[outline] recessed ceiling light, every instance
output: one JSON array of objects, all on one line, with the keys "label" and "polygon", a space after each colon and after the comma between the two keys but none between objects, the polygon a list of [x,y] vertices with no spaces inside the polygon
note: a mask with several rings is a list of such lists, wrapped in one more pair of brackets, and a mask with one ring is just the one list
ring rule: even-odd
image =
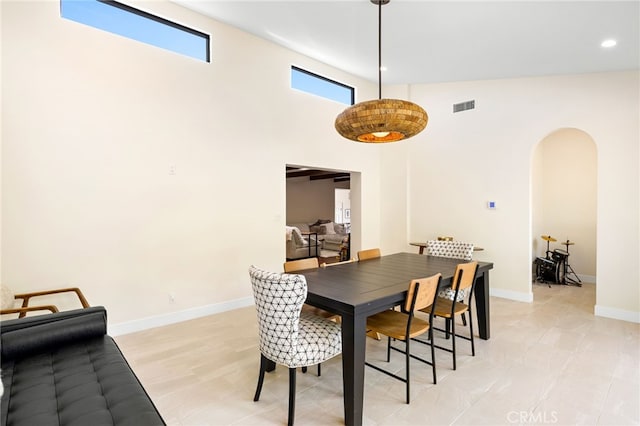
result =
[{"label": "recessed ceiling light", "polygon": [[601,46],[605,48],[608,48],[616,46],[617,42],[616,40],[612,39],[607,39],[601,43]]}]

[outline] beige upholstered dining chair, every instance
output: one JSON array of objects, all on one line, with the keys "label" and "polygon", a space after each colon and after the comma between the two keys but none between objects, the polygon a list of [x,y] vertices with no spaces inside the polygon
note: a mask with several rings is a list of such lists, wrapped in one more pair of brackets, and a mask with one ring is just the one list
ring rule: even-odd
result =
[{"label": "beige upholstered dining chair", "polygon": [[[452,284],[452,288],[455,294],[453,299],[445,298],[439,296],[436,298],[435,305],[429,306],[421,310],[431,316],[444,317],[446,326],[445,330],[433,327],[434,329],[445,332],[447,336],[451,335],[451,348],[447,348],[436,345],[433,345],[438,348],[452,353],[453,361],[453,369],[456,370],[456,337],[471,341],[472,356],[475,356],[471,299],[475,285],[475,280],[478,268],[478,261],[466,263],[461,263],[457,265]],[[467,311],[469,315],[468,323],[469,327],[469,337],[457,334],[455,326],[455,315],[464,315]],[[457,302],[459,293],[464,292],[466,296],[465,300]]]},{"label": "beige upholstered dining chair", "polygon": [[426,247],[427,251],[427,255],[449,258],[468,260],[472,260],[474,249],[474,244],[460,241],[429,240]]},{"label": "beige upholstered dining chair", "polygon": [[[391,310],[386,310],[369,317],[367,321],[367,327],[373,331],[387,336],[387,362],[389,362],[391,350],[395,350],[405,354],[406,372],[405,378],[369,362],[364,364],[401,381],[406,384],[406,404],[410,403],[410,358],[415,359],[432,366],[433,383],[437,384],[436,367],[436,362],[433,343],[433,339],[429,338],[428,343],[431,347],[431,361],[426,360],[411,353],[410,344],[411,340],[426,333],[431,335],[430,330],[434,314],[430,312],[428,320],[413,316],[415,312],[426,308],[434,304],[441,275],[440,273],[430,277],[412,280],[409,286],[406,298],[401,311]],[[391,339],[398,340],[405,342],[404,351],[391,344]]]},{"label": "beige upholstered dining chair", "polygon": [[379,248],[371,248],[373,249],[369,249],[358,251],[357,253],[357,257],[359,261],[367,260],[369,259],[378,258],[381,256],[381,252]]},{"label": "beige upholstered dining chair", "polygon": [[468,260],[472,260],[474,244],[460,241],[442,240],[428,240],[426,247],[428,255],[434,256]]},{"label": "beige upholstered dining chair", "polygon": [[295,416],[295,403],[296,371],[298,367],[305,367],[322,363],[340,354],[342,349],[341,332],[340,324],[318,316],[302,313],[302,307],[307,294],[307,284],[304,275],[274,273],[251,266],[249,270],[258,321],[259,345],[261,356],[259,375],[254,401],[259,400],[264,380],[265,373],[273,363],[284,365],[289,368],[289,395],[288,426],[293,425]]},{"label": "beige upholstered dining chair", "polygon": [[[449,240],[431,240],[427,241],[427,255],[466,260],[472,260],[474,245],[466,242]],[[444,298],[454,300],[455,291],[449,286],[440,290],[438,296]],[[463,301],[466,296],[466,292],[463,291],[458,293],[458,302]],[[466,327],[466,316],[462,313],[461,320]]]},{"label": "beige upholstered dining chair", "polygon": [[[284,262],[283,268],[285,273],[290,273],[299,271],[319,268],[319,263],[318,258],[314,257],[312,258],[308,258]],[[335,314],[313,306],[304,303],[302,310],[303,312],[321,316],[328,319],[340,322],[340,315]],[[320,370],[320,365],[318,367]]]}]

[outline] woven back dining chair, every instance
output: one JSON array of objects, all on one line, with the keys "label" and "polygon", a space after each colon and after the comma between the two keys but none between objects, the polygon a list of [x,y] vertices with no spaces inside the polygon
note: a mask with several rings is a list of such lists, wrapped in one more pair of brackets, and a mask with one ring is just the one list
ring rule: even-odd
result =
[{"label": "woven back dining chair", "polygon": [[305,367],[322,363],[340,354],[342,349],[340,324],[318,316],[300,313],[307,294],[307,284],[304,275],[274,273],[252,266],[249,270],[258,322],[259,346],[261,357],[259,375],[254,401],[259,400],[264,380],[265,373],[272,363],[280,364],[289,368],[289,395],[288,426],[293,425],[295,416],[295,403],[296,371],[298,367]]},{"label": "woven back dining chair", "polygon": [[[444,330],[434,327],[434,329],[445,332],[447,337],[451,336],[451,348],[447,348],[433,344],[433,339],[431,342],[432,346],[452,353],[453,363],[453,369],[456,370],[456,338],[461,338],[470,341],[471,345],[472,356],[475,356],[471,299],[475,287],[475,283],[478,267],[478,261],[458,264],[452,282],[452,288],[454,292],[454,299],[445,298],[438,296],[434,305],[427,307],[421,310],[430,315],[444,318],[447,326]],[[469,337],[457,334],[455,326],[455,317],[469,312],[468,326],[469,324]],[[463,290],[467,296],[465,300],[459,302],[457,296]]]},{"label": "woven back dining chair", "polygon": [[[386,374],[405,383],[406,387],[406,403],[410,404],[410,358],[415,359],[432,366],[433,383],[437,384],[436,367],[436,362],[433,343],[433,339],[429,338],[428,342],[431,347],[431,361],[421,358],[411,353],[411,340],[426,333],[431,334],[430,330],[433,319],[433,313],[430,314],[428,320],[414,316],[415,312],[426,308],[435,302],[437,291],[441,278],[441,273],[429,277],[412,280],[409,286],[406,298],[401,311],[393,310],[384,310],[367,318],[367,327],[373,331],[387,336],[387,362],[389,362],[391,350],[395,350],[405,354],[405,378],[372,363],[366,361],[366,365]],[[404,350],[392,345],[392,339],[405,342]]]}]

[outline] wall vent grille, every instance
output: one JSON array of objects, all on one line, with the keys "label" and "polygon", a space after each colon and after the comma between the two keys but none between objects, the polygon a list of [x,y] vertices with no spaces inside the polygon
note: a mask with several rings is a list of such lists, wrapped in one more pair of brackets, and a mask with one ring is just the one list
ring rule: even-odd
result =
[{"label": "wall vent grille", "polygon": [[455,113],[472,109],[476,108],[475,107],[475,100],[470,100],[472,101],[461,102],[463,103],[458,103],[453,105],[453,113]]}]

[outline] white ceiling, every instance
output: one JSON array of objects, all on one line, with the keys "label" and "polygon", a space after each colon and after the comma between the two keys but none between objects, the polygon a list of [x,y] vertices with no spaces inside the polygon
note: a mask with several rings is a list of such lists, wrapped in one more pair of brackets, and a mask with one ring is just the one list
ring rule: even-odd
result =
[{"label": "white ceiling", "polygon": [[[627,70],[640,68],[640,1],[450,1],[393,0],[382,8],[382,63],[387,69],[382,76],[383,84],[424,83]],[[174,2],[348,72],[377,82],[378,46],[378,7],[367,0],[321,1],[299,0],[280,1],[174,0]],[[617,39],[618,45],[607,50],[599,44],[608,38]]]}]

